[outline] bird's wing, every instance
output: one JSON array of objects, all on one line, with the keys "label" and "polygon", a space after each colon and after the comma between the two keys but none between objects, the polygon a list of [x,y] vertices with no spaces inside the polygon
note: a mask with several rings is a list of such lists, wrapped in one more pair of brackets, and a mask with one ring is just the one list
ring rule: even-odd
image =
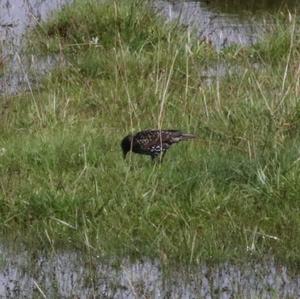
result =
[{"label": "bird's wing", "polygon": [[155,146],[162,146],[162,149],[167,149],[174,143],[180,142],[182,140],[193,138],[195,138],[195,135],[186,133],[182,133],[181,131],[177,130],[146,130],[140,132],[135,135],[135,139],[138,144],[142,147],[146,149],[151,148]]},{"label": "bird's wing", "polygon": [[[188,133],[185,133],[181,131],[177,130],[165,130],[161,132],[166,136],[166,140],[169,140],[170,143],[176,143],[183,140],[187,140],[189,139],[196,138],[196,135]],[[163,139],[165,139],[164,137]]]},{"label": "bird's wing", "polygon": [[147,130],[139,132],[134,136],[135,141],[137,142],[139,146],[145,149],[157,148],[158,151],[162,145],[162,149],[167,149],[169,146],[169,136],[162,131],[156,130]]}]

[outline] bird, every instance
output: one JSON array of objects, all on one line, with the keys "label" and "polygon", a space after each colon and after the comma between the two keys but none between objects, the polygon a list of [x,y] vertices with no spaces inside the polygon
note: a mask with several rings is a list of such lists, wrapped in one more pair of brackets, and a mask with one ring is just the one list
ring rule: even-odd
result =
[{"label": "bird", "polygon": [[184,133],[178,130],[165,130],[151,129],[147,129],[134,134],[130,134],[123,138],[121,142],[121,146],[123,154],[123,158],[125,159],[128,152],[131,151],[138,154],[147,155],[151,156],[152,161],[153,160],[160,155],[160,161],[161,163],[166,152],[171,146],[173,144],[185,140],[196,138],[196,135],[188,133]]}]

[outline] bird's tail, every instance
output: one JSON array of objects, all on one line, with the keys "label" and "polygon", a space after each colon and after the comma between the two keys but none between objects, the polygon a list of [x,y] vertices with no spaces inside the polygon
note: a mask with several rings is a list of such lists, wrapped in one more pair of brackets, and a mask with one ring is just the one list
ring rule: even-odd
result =
[{"label": "bird's tail", "polygon": [[186,140],[196,138],[197,136],[193,134],[187,133],[182,133],[181,137],[182,139],[180,140]]}]

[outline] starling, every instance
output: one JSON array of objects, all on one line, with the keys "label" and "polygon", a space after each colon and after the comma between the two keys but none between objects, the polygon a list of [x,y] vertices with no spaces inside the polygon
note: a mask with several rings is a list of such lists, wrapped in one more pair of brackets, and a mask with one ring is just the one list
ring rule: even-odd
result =
[{"label": "starling", "polygon": [[121,147],[123,152],[124,159],[126,158],[126,154],[130,151],[140,154],[149,155],[154,160],[158,156],[160,156],[160,161],[162,161],[164,155],[173,143],[177,143],[183,140],[191,139],[197,137],[192,134],[186,133],[176,130],[145,130],[137,133],[133,135],[129,135],[124,138],[121,143]]}]

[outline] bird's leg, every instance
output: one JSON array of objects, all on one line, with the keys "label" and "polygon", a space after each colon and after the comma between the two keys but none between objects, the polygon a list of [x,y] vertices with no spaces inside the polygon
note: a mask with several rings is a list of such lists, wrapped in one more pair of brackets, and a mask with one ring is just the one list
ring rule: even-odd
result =
[{"label": "bird's leg", "polygon": [[166,151],[162,151],[159,155],[159,163],[162,163],[165,155]]},{"label": "bird's leg", "polygon": [[161,152],[163,153],[152,155],[151,154],[151,158],[154,163],[162,163],[164,155],[165,155],[165,152]]}]

